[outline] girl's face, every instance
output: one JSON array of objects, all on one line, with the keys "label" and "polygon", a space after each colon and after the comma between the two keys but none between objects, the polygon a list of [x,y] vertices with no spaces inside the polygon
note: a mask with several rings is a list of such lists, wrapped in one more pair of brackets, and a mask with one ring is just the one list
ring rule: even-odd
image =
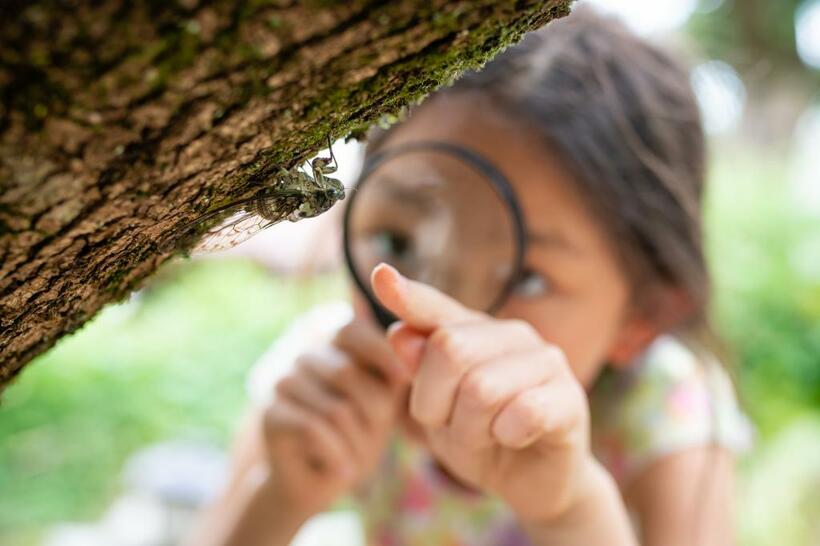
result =
[{"label": "girl's face", "polygon": [[[628,282],[604,236],[601,227],[576,191],[571,175],[544,144],[542,138],[521,124],[495,111],[488,98],[466,93],[437,96],[415,111],[412,118],[391,133],[383,146],[388,147],[404,142],[424,140],[446,141],[459,144],[481,153],[507,177],[517,194],[523,210],[529,238],[525,260],[526,284],[541,289],[512,294],[496,316],[503,319],[514,318],[527,321],[547,340],[563,350],[580,382],[587,387],[592,384],[606,362],[623,353],[623,348],[634,336],[634,321]],[[366,312],[367,306],[358,294],[355,304],[357,312]]]}]

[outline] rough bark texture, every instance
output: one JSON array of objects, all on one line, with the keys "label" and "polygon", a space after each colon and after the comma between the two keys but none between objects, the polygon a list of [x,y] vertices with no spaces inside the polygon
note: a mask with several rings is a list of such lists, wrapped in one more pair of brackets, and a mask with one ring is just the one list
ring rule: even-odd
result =
[{"label": "rough bark texture", "polygon": [[425,0],[326,2],[194,0],[129,2],[116,0],[76,3],[56,1],[2,3],[0,21],[0,389],[32,358],[94,315],[104,304],[123,298],[170,256],[166,240],[200,213],[257,190],[280,166],[291,167],[322,148],[328,135],[337,138],[360,130],[447,82],[467,68],[476,67],[525,33],[567,12],[569,0],[500,2],[489,0]]}]

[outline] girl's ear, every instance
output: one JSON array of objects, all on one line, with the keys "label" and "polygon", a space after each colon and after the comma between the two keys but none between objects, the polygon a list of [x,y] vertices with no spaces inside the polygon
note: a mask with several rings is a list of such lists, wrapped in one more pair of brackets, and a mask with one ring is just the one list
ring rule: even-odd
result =
[{"label": "girl's ear", "polygon": [[692,313],[694,309],[691,298],[686,292],[679,288],[663,287],[658,290],[649,309],[637,309],[630,313],[624,321],[609,354],[609,361],[615,368],[624,368],[631,364],[648,346],[658,336],[673,329],[687,319]]},{"label": "girl's ear", "polygon": [[660,331],[655,323],[642,314],[636,314],[626,319],[609,353],[609,362],[613,367],[622,369],[632,363],[637,357],[658,335]]}]

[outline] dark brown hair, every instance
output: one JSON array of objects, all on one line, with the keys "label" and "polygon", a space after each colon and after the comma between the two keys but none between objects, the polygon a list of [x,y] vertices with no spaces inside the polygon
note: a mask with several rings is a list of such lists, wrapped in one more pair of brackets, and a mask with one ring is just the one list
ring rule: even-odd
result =
[{"label": "dark brown hair", "polygon": [[569,16],[531,34],[478,71],[465,73],[453,86],[439,91],[436,95],[475,91],[488,96],[490,103],[540,133],[571,173],[581,195],[596,213],[631,281],[638,303],[651,311],[658,302],[651,301],[652,287],[667,286],[684,293],[691,311],[680,328],[713,346],[706,314],[711,286],[703,252],[701,210],[705,158],[703,134],[698,106],[689,82],[687,70],[666,53],[630,33],[622,24],[586,9],[577,9]]}]

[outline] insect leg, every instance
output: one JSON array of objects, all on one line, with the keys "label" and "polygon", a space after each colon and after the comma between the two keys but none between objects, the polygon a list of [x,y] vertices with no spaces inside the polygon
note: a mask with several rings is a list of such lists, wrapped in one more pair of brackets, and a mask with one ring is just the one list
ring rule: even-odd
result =
[{"label": "insect leg", "polygon": [[337,167],[338,169],[338,164],[332,150],[332,145],[330,133],[328,133],[327,136],[328,145],[328,149],[330,154],[330,158],[334,166],[334,171]]}]

